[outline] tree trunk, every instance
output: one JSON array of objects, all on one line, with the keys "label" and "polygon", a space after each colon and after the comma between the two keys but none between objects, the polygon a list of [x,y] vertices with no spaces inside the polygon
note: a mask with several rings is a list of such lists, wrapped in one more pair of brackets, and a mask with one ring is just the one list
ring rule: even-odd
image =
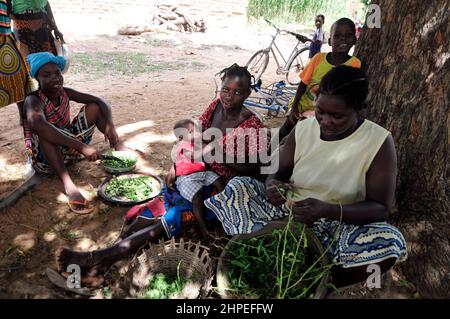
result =
[{"label": "tree trunk", "polygon": [[449,8],[449,0],[403,0],[399,1],[379,0],[370,4],[378,4],[381,10],[381,28],[368,28],[366,23],[355,53],[363,62],[363,68],[367,71],[371,85],[371,91],[366,116],[392,132],[397,147],[399,173],[397,184],[397,210],[389,220],[400,228],[407,241],[408,249],[408,260],[401,264],[401,269],[409,281],[413,282],[423,297],[450,297],[450,227],[448,167],[449,159],[449,136],[450,62],[449,37],[450,33]]}]

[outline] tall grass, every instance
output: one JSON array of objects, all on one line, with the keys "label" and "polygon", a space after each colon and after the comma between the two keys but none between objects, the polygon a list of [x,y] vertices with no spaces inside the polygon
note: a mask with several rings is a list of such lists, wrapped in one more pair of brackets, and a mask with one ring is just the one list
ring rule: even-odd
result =
[{"label": "tall grass", "polygon": [[339,18],[345,16],[349,16],[351,12],[347,12],[348,5],[352,0],[249,0],[247,15],[249,17],[251,16],[257,18],[263,17],[276,22],[295,23],[309,25],[314,25],[314,19],[317,14],[324,14],[327,26]]}]

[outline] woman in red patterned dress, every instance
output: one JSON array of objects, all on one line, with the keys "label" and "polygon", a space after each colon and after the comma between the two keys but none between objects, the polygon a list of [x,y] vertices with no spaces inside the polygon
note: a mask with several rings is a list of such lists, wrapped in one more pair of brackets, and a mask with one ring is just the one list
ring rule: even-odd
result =
[{"label": "woman in red patterned dress", "polygon": [[[208,168],[221,176],[225,183],[235,176],[251,176],[257,178],[261,177],[260,170],[261,164],[257,156],[260,151],[267,153],[268,140],[263,124],[256,115],[244,107],[243,103],[251,92],[251,76],[246,68],[233,64],[232,66],[222,71],[222,86],[220,90],[219,98],[213,101],[199,119],[202,125],[203,138],[207,144],[217,143],[215,150],[221,149],[226,158],[226,162],[220,160],[220,156],[216,156]],[[102,274],[113,263],[132,254],[149,242],[158,242],[160,238],[169,238],[173,236],[175,218],[166,213],[156,224],[150,225],[140,224],[139,229],[130,227],[126,235],[122,235],[123,239],[109,248],[88,252],[78,252],[65,248],[59,249],[56,254],[59,271],[64,271],[69,264],[78,264],[82,270],[82,280],[88,285],[95,285],[102,281]],[[167,186],[171,186],[175,179],[175,173],[172,169],[166,179]],[[214,139],[206,139],[204,138],[215,134]],[[255,157],[254,164],[247,160]],[[212,130],[214,134],[209,134]]]}]

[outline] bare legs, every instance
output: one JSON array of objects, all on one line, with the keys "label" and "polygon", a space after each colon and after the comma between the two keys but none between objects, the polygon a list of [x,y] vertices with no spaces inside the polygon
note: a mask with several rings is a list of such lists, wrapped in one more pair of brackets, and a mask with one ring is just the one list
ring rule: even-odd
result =
[{"label": "bare legs", "polygon": [[20,126],[23,126],[24,117],[24,113],[23,108],[24,103],[22,100],[21,102],[17,102],[17,106],[19,114],[19,122]]},{"label": "bare legs", "polygon": [[[82,274],[87,278],[101,275],[109,267],[115,262],[119,260],[127,257],[135,253],[141,248],[150,243],[156,243],[161,239],[168,239],[166,232],[160,220],[155,221],[150,219],[139,218],[131,224],[125,232],[121,235],[122,239],[111,247],[90,252],[76,252],[66,248],[59,249],[56,254],[58,267],[60,271],[65,271],[70,264],[78,264],[82,269]],[[223,181],[219,179],[213,184],[220,193],[224,187]],[[203,214],[203,202],[201,199],[200,203],[196,202],[201,207],[200,210],[193,210]]]},{"label": "bare legs", "polygon": [[[40,146],[49,164],[53,169],[63,184],[65,192],[72,207],[77,211],[84,209],[88,211],[92,209],[86,201],[72,180],[69,174],[66,166],[64,162],[64,158],[59,145],[54,144],[43,138],[41,134],[37,131],[40,141],[39,140]],[[104,131],[106,124],[98,105],[94,103],[90,103],[85,106],[85,111],[88,127],[95,125],[102,133]],[[21,109],[18,103],[19,110]]]},{"label": "bare legs", "polygon": [[90,252],[76,252],[66,248],[59,249],[56,253],[57,264],[60,271],[65,271],[70,264],[77,264],[82,270],[82,275],[88,277],[96,276],[100,275],[115,262],[119,260],[127,257],[135,253],[147,244],[152,242],[157,243],[161,238],[168,239],[161,221],[160,221],[154,225],[147,227],[136,232],[130,236],[118,242],[111,247]]},{"label": "bare legs", "polygon": [[[204,207],[202,190],[201,190],[196,193],[192,199],[193,211],[194,214],[199,225],[200,232],[203,238],[207,237],[207,230],[206,225],[203,218],[204,214]],[[213,184],[218,193],[222,192],[225,186],[221,178],[218,178]]]},{"label": "bare legs", "polygon": [[64,164],[64,160],[63,155],[59,146],[54,144],[52,144],[45,140],[40,140],[39,142],[43,152],[49,164],[54,170],[62,182],[64,187],[65,192],[69,199],[75,201],[82,201],[83,197],[80,192],[76,186],[73,182],[68,172],[66,165]]},{"label": "bare legs", "polygon": [[[104,118],[98,105],[94,103],[90,103],[85,106],[85,112],[89,128],[93,125],[95,125],[101,133],[105,132],[106,125],[106,121]],[[119,140],[119,142],[115,147],[116,150],[127,150],[127,149]]]}]

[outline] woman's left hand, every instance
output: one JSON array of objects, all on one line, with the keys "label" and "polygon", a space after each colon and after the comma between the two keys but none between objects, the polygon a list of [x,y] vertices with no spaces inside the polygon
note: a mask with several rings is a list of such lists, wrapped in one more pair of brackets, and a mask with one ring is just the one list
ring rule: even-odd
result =
[{"label": "woman's left hand", "polygon": [[114,148],[117,144],[119,140],[119,138],[115,128],[113,124],[106,124],[105,131],[104,129],[105,142],[108,141],[109,141],[110,147]]},{"label": "woman's left hand", "polygon": [[307,225],[311,225],[317,220],[326,216],[327,212],[329,212],[331,208],[329,204],[319,200],[311,198],[307,198],[307,199],[300,201],[294,203],[292,208],[293,216],[295,221],[303,223]]},{"label": "woman's left hand", "polygon": [[60,42],[64,44],[65,43],[63,35],[58,29],[54,29],[54,34],[56,39],[62,41]]}]

